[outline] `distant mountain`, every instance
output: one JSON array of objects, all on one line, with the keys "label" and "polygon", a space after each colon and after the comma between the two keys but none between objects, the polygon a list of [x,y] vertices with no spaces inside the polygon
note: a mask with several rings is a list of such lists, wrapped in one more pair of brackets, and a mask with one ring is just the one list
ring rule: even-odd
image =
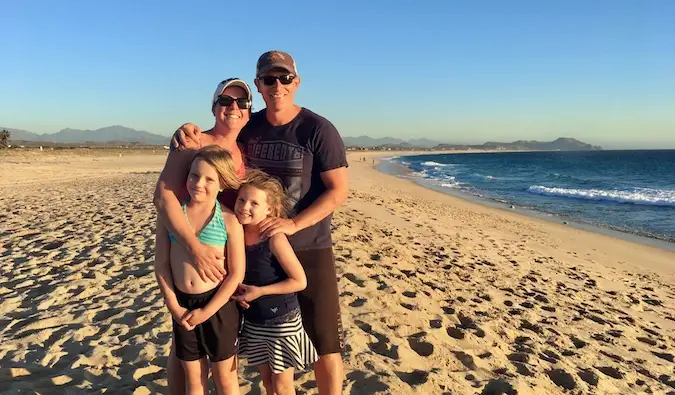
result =
[{"label": "distant mountain", "polygon": [[[442,144],[436,141],[423,138],[418,139],[404,140],[390,137],[376,138],[365,136],[358,137],[343,137],[344,145],[352,147],[403,149],[422,148],[427,149],[431,148],[441,150],[477,149],[494,150],[545,150],[550,151],[561,150],[565,151],[576,150],[601,150],[601,147],[588,144],[572,138],[559,138],[551,142],[528,141],[522,140],[509,143],[495,142],[487,142],[481,145],[470,145]],[[68,143],[135,143],[145,145],[167,145],[171,137],[158,135],[118,125],[92,130],[79,130],[67,128],[53,134],[37,134],[24,130],[2,127],[11,133],[10,141],[22,141]]]},{"label": "distant mountain", "polygon": [[343,141],[346,146],[371,147],[380,146],[390,144],[397,144],[403,142],[403,140],[388,137],[382,138],[373,138],[366,136],[352,137],[344,136]]},{"label": "distant mountain", "polygon": [[372,138],[367,136],[351,137],[346,136],[342,138],[345,145],[351,147],[363,147],[367,148],[378,147],[399,147],[397,146],[405,147],[430,148],[440,144],[439,142],[426,139],[415,139],[407,141],[401,139],[388,137],[380,138]]},{"label": "distant mountain", "polygon": [[38,141],[40,135],[27,131],[18,129],[14,129],[5,127],[0,127],[0,130],[6,130],[10,132],[10,141],[24,140],[27,141]]},{"label": "distant mountain", "polygon": [[44,134],[40,135],[33,133],[21,130],[6,128],[11,134],[10,141],[38,141],[62,143],[84,143],[89,142],[102,143],[106,142],[133,143],[148,145],[166,145],[169,141],[171,137],[153,134],[145,131],[141,131],[119,125],[115,125],[94,130],[80,130],[67,128],[53,134]]},{"label": "distant mountain", "polygon": [[439,142],[431,140],[424,138],[420,138],[422,139],[413,139],[408,141],[408,145],[409,144],[414,147],[429,148],[435,147],[436,145],[440,144]]},{"label": "distant mountain", "polygon": [[574,151],[601,150],[602,147],[588,144],[572,138],[562,138],[562,137],[550,142],[544,142],[519,140],[511,143],[493,142],[487,142],[481,145],[464,145],[442,144],[436,146],[433,148],[441,150],[446,149],[474,149],[497,150],[529,150],[552,151]]}]

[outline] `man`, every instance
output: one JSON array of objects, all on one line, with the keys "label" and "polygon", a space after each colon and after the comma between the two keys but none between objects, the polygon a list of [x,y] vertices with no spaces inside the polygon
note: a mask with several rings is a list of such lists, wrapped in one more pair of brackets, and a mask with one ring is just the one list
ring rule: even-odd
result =
[{"label": "man", "polygon": [[[343,142],[337,130],[328,120],[294,103],[294,95],[301,82],[295,62],[289,54],[279,51],[269,51],[260,56],[257,63],[255,84],[267,107],[255,114],[241,132],[238,141],[242,144],[246,163],[279,178],[295,203],[295,214],[292,219],[270,218],[261,224],[261,229],[267,237],[280,233],[287,234],[307,275],[307,289],[298,295],[303,317],[303,324],[321,357],[314,367],[318,387],[320,394],[341,394],[344,373],[341,354],[344,346],[331,234],[331,213],[346,200],[348,193],[348,179],[346,154]],[[176,135],[186,146],[199,144],[199,130],[195,125],[185,124]],[[202,272],[211,272],[211,261],[205,257],[194,257]]]}]

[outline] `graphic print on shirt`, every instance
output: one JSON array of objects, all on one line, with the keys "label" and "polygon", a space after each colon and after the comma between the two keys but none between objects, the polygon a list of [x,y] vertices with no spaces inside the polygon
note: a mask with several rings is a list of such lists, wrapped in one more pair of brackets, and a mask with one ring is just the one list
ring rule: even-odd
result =
[{"label": "graphic print on shirt", "polygon": [[288,195],[295,202],[301,199],[302,189],[303,161],[304,155],[304,147],[281,140],[266,140],[261,142],[259,138],[253,138],[248,140],[247,152],[246,156],[251,165],[273,176],[278,177],[286,189]]}]

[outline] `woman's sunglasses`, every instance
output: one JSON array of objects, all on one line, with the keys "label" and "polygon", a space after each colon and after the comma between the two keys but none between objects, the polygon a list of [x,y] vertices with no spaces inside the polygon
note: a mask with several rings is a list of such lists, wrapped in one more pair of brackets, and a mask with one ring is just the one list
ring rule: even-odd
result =
[{"label": "woman's sunglasses", "polygon": [[275,85],[277,80],[283,85],[287,85],[291,83],[294,79],[297,76],[293,75],[282,75],[280,76],[267,76],[259,77],[258,80],[262,81],[264,85],[269,86]]},{"label": "woman's sunglasses", "polygon": [[221,106],[226,107],[231,106],[236,100],[237,106],[241,109],[250,109],[252,103],[246,98],[235,98],[228,95],[219,96],[217,101]]}]

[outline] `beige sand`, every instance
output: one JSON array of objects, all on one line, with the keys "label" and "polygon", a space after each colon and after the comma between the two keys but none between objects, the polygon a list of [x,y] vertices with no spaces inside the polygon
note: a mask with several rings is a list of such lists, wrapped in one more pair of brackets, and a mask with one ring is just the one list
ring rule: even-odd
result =
[{"label": "beige sand", "polygon": [[[334,237],[346,337],[346,392],[352,394],[499,394],[617,393],[664,393],[675,391],[675,274],[673,253],[466,202],[375,171],[371,160],[359,162],[360,153],[350,156],[351,194],[347,204],[334,215]],[[150,197],[165,155],[66,155],[43,152],[19,155],[0,152],[0,393],[163,393],[166,389],[165,366],[169,348],[171,324],[153,275],[153,223],[155,216]],[[240,383],[245,393],[264,393],[254,370],[242,367]],[[317,393],[312,373],[298,374],[298,393]]]}]

